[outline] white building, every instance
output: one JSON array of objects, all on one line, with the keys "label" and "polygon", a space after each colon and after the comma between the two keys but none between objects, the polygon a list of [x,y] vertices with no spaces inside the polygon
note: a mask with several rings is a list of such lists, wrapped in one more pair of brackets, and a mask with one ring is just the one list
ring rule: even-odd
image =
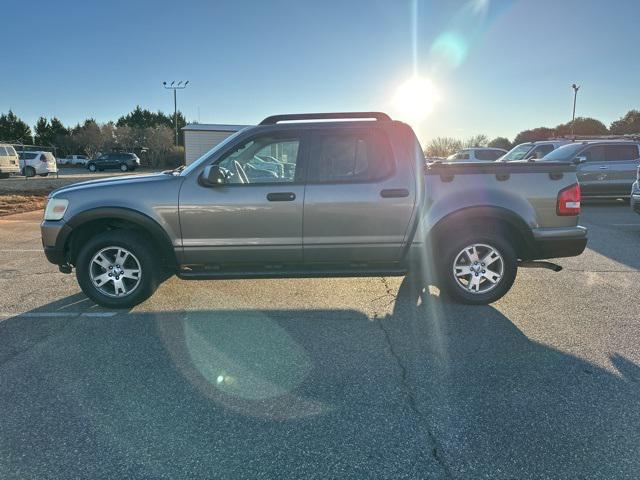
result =
[{"label": "white building", "polygon": [[186,164],[188,165],[199,158],[213,147],[232,134],[246,127],[245,125],[198,124],[189,124],[182,128],[184,132],[185,158]]}]

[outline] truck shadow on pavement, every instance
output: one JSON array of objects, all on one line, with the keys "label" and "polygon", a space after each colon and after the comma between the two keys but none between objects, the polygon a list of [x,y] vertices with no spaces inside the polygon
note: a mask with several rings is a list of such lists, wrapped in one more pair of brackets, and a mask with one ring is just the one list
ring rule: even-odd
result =
[{"label": "truck shadow on pavement", "polygon": [[[392,301],[393,309],[370,317],[357,310],[207,310],[191,312],[126,312],[109,318],[78,314],[93,312],[78,294],[0,323],[0,471],[3,478],[538,478],[603,478],[636,477],[640,470],[640,420],[639,395],[640,367],[622,356],[612,355],[610,371],[531,340],[495,308],[449,305],[405,280]],[[73,312],[66,316],[38,317],[44,312]]]}]

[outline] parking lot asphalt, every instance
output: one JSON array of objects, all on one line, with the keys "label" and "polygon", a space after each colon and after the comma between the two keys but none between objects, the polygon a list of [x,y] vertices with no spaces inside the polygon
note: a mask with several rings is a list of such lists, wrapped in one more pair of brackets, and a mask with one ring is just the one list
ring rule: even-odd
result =
[{"label": "parking lot asphalt", "polygon": [[182,281],[172,277],[154,296],[131,311],[109,311],[96,306],[82,295],[72,275],[64,275],[46,261],[40,249],[39,212],[0,218],[0,478],[392,478],[591,478],[640,478],[640,217],[618,202],[585,206],[581,223],[590,229],[588,250],[579,257],[558,260],[563,272],[521,268],[513,289],[500,301],[488,307],[456,306],[442,301],[433,287],[424,290],[402,278]]}]

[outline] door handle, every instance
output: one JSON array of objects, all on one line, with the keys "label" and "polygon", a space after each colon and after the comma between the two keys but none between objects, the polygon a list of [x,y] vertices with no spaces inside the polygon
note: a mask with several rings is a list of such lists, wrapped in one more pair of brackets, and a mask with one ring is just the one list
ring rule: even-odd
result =
[{"label": "door handle", "polygon": [[268,193],[267,196],[267,200],[270,201],[292,201],[296,199],[296,197],[295,193],[291,192],[276,192],[272,193]]},{"label": "door handle", "polygon": [[384,198],[399,198],[408,197],[409,195],[409,190],[407,189],[402,188],[398,189],[385,189],[380,192],[381,197]]}]

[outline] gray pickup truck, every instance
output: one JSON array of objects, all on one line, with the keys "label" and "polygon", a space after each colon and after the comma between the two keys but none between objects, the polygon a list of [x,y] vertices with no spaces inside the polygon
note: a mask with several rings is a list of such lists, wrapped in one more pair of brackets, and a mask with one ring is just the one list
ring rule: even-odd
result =
[{"label": "gray pickup truck", "polygon": [[533,264],[533,260],[579,255],[587,245],[586,229],[578,225],[581,192],[571,163],[445,163],[426,166],[422,149],[411,127],[378,112],[357,113],[280,115],[267,118],[258,125],[237,132],[188,167],[162,173],[95,180],[67,186],[50,194],[41,228],[45,255],[66,274],[75,268],[78,282],[85,294],[99,304],[113,308],[128,308],[149,297],[161,281],[174,273],[184,279],[337,276],[383,276],[422,272],[455,301],[481,305],[500,299],[513,285],[519,265]]}]

